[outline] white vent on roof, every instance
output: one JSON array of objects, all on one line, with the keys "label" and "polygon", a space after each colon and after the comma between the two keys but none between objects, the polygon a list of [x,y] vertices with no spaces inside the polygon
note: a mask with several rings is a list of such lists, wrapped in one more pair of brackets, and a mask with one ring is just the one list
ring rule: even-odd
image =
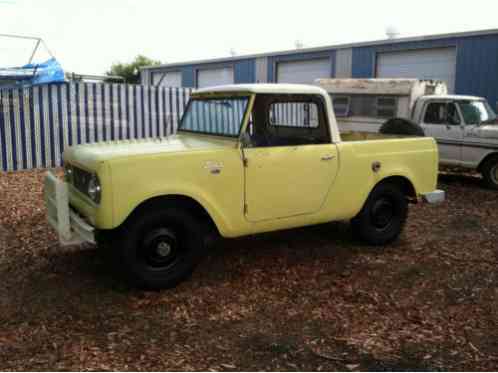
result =
[{"label": "white vent on roof", "polygon": [[300,40],[296,40],[295,43],[295,48],[298,49],[303,49],[304,45],[304,43]]},{"label": "white vent on roof", "polygon": [[388,39],[394,39],[398,37],[400,33],[398,29],[395,26],[391,25],[387,27],[386,28],[385,32]]}]

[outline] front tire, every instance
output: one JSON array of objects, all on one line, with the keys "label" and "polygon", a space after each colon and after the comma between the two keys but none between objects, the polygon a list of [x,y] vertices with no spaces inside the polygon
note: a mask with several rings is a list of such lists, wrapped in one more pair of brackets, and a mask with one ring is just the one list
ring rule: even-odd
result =
[{"label": "front tire", "polygon": [[172,207],[162,209],[158,211],[146,211],[133,218],[123,227],[121,244],[114,250],[120,258],[119,262],[120,270],[132,285],[142,288],[157,290],[173,287],[189,277],[205,252],[205,225],[197,218],[184,209]]},{"label": "front tire", "polygon": [[482,175],[485,183],[490,189],[498,190],[498,157],[493,157],[485,162],[482,168]]},{"label": "front tire", "polygon": [[353,233],[369,244],[374,245],[384,245],[396,240],[402,231],[408,215],[408,202],[406,197],[397,185],[388,183],[384,183],[379,185],[372,191],[360,213],[352,220]]}]

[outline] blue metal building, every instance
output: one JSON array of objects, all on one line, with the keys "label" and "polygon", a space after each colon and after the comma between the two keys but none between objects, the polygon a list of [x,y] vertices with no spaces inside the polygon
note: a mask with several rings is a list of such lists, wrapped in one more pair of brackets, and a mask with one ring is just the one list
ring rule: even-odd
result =
[{"label": "blue metal building", "polygon": [[212,85],[235,83],[272,82],[301,83],[312,83],[315,79],[331,77],[344,78],[354,78],[393,77],[402,78],[441,79],[447,82],[450,92],[461,94],[470,94],[486,97],[493,106],[498,105],[498,29],[418,37],[390,39],[369,42],[300,49],[288,51],[170,64],[142,69],[142,80],[144,84],[199,88]]}]

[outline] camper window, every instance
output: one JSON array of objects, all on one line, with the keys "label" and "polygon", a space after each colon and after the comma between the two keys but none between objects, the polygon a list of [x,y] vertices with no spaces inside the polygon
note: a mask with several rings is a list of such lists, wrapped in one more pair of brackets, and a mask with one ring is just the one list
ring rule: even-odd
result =
[{"label": "camper window", "polygon": [[336,117],[346,117],[349,115],[350,109],[350,97],[344,96],[335,96],[337,97],[332,97],[333,101],[333,106]]},{"label": "camper window", "polygon": [[396,98],[394,97],[377,97],[376,104],[377,117],[391,118],[396,116]]}]

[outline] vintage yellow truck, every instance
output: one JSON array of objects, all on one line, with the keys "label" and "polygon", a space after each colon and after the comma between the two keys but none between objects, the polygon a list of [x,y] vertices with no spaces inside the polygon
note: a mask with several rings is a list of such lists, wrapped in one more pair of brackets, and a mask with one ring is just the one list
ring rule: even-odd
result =
[{"label": "vintage yellow truck", "polygon": [[75,146],[64,151],[65,181],[49,173],[45,180],[45,196],[49,222],[58,232],[62,244],[97,243],[112,251],[117,265],[132,282],[142,287],[155,288],[171,287],[189,276],[207,249],[212,236],[234,237],[334,221],[351,220],[354,234],[371,245],[383,245],[395,240],[401,232],[408,214],[408,203],[422,201],[436,203],[444,200],[446,194],[437,188],[438,152],[434,139],[426,137],[407,137],[354,132],[340,136],[329,95],[322,88],[304,85],[255,84],[223,86],[199,90],[193,93],[181,121],[177,134],[165,138],[121,141]]}]

